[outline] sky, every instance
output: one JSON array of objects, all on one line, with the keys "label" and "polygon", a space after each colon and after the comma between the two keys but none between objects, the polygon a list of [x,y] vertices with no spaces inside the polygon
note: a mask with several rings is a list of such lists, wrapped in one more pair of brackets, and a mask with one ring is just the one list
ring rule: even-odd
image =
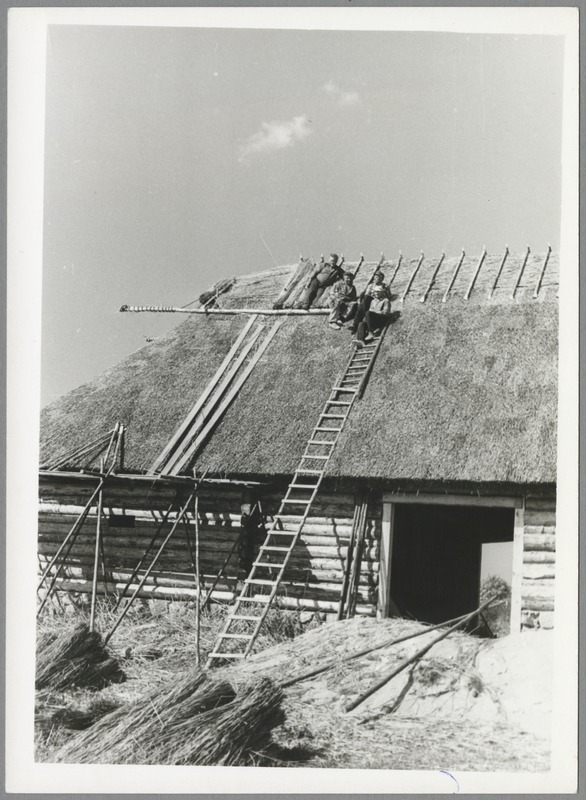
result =
[{"label": "sky", "polygon": [[261,270],[334,251],[356,261],[362,251],[366,258],[408,256],[471,253],[524,250],[528,243],[534,253],[559,246],[561,180],[562,38],[554,36],[361,31],[316,31],[125,27],[51,25],[47,42],[43,256],[42,401],[43,406],[106,369],[184,319],[174,315],[119,314],[121,304],[186,305],[219,278]]}]

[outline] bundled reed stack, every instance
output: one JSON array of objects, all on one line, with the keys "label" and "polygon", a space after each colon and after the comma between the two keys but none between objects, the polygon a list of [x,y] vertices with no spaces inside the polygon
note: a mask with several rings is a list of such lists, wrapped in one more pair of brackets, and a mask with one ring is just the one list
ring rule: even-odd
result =
[{"label": "bundled reed stack", "polygon": [[56,761],[68,763],[202,765],[241,765],[246,763],[251,750],[260,751],[269,744],[272,730],[285,720],[281,709],[282,691],[268,679],[262,679],[235,692],[230,683],[207,680],[205,673],[198,671],[153,692],[136,702],[127,704],[104,717],[87,731],[66,744],[57,754]]},{"label": "bundled reed stack", "polygon": [[36,688],[59,691],[74,687],[82,687],[92,689],[100,689],[112,683],[119,683],[125,680],[125,675],[117,661],[104,645],[101,635],[95,631],[91,632],[87,623],[80,623],[72,630],[67,629],[60,633],[41,636],[37,642],[36,665]]}]

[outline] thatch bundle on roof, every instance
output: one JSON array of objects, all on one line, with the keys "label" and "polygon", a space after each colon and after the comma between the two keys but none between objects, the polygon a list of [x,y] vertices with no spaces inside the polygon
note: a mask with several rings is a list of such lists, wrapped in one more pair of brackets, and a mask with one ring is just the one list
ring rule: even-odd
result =
[{"label": "thatch bundle on roof", "polygon": [[250,750],[260,751],[269,744],[271,731],[285,719],[281,708],[282,692],[269,679],[260,679],[236,692],[229,683],[208,680],[203,672],[198,671],[172,682],[134,703],[126,704],[103,718],[84,734],[69,742],[59,751],[56,761],[70,763],[202,765],[237,765],[246,763]]},{"label": "thatch bundle on roof", "polygon": [[46,634],[39,637],[36,654],[36,689],[64,690],[75,686],[93,689],[100,689],[112,683],[122,682],[126,678],[117,660],[112,656],[104,645],[101,635],[95,631],[91,632],[87,623],[80,623],[72,630],[67,628],[59,633]]}]

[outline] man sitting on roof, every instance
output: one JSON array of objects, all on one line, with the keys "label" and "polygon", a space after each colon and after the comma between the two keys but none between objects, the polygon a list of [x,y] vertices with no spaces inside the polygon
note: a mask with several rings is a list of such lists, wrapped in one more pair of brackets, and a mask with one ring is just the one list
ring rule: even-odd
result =
[{"label": "man sitting on roof", "polygon": [[345,272],[344,277],[333,285],[330,292],[329,300],[329,304],[332,309],[329,318],[330,327],[338,330],[342,327],[343,323],[349,321],[354,315],[358,306],[356,289],[353,284],[354,276],[352,272]]},{"label": "man sitting on roof", "polygon": [[368,308],[365,312],[363,318],[358,323],[355,342],[357,347],[362,347],[364,343],[372,340],[375,336],[380,334],[389,321],[391,309],[390,293],[388,287],[383,282],[382,277],[382,273],[377,273],[375,280],[369,289],[370,297]]},{"label": "man sitting on roof", "polygon": [[313,302],[321,297],[326,288],[330,287],[344,275],[341,267],[338,263],[338,254],[332,253],[329,261],[316,267],[309,279],[306,287],[297,306],[299,309],[308,310]]}]

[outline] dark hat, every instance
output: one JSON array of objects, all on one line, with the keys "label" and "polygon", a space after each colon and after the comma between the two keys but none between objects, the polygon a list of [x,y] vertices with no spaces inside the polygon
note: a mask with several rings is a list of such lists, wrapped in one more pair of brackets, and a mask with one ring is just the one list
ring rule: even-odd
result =
[{"label": "dark hat", "polygon": [[352,272],[348,271],[347,270],[344,274],[344,277],[349,277],[354,278],[354,274]]},{"label": "dark hat", "polygon": [[337,262],[339,258],[337,254],[335,253],[331,253],[330,256],[330,258],[334,258],[336,262]]}]

